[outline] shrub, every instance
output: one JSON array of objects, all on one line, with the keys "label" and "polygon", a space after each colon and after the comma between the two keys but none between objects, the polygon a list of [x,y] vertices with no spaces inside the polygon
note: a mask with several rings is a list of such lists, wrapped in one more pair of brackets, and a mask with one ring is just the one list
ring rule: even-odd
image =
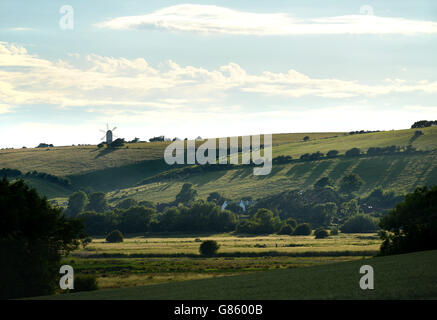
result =
[{"label": "shrub", "polygon": [[123,237],[122,233],[118,230],[113,230],[107,235],[106,240],[108,242],[112,243],[116,243],[123,242]]},{"label": "shrub", "polygon": [[294,231],[294,230],[290,225],[286,224],[285,224],[280,230],[278,234],[285,235],[292,235]]},{"label": "shrub", "polygon": [[316,239],[322,239],[328,237],[329,234],[328,234],[327,230],[326,230],[322,228],[318,228],[319,229],[315,230],[315,233],[314,234]]},{"label": "shrub", "polygon": [[89,291],[98,290],[98,285],[96,276],[92,275],[84,275],[80,274],[74,276],[74,287],[73,291],[75,292],[82,291]]},{"label": "shrub", "polygon": [[302,223],[297,226],[294,232],[294,235],[310,235],[312,230],[311,227],[312,226],[308,223]]},{"label": "shrub", "polygon": [[351,217],[342,225],[341,230],[342,232],[347,233],[367,233],[374,232],[379,229],[378,228],[377,220],[368,215],[362,214],[358,214]]},{"label": "shrub", "polygon": [[216,255],[217,252],[219,248],[219,246],[216,241],[212,240],[205,240],[207,241],[203,241],[199,249],[201,255],[203,256],[210,257]]}]

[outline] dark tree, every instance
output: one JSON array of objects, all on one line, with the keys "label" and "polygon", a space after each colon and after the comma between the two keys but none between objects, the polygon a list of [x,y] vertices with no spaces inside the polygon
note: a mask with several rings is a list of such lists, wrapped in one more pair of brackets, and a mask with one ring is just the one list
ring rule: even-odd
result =
[{"label": "dark tree", "polygon": [[310,235],[312,231],[311,225],[307,223],[302,223],[297,226],[294,232],[294,235]]},{"label": "dark tree", "polygon": [[207,199],[208,202],[213,202],[219,205],[224,204],[222,203],[226,200],[225,199],[220,193],[216,192],[211,192],[213,193],[210,193]]},{"label": "dark tree", "polygon": [[362,153],[361,152],[359,148],[353,148],[351,149],[346,151],[345,154],[346,157],[351,157],[358,156]]},{"label": "dark tree", "polygon": [[363,214],[358,214],[349,218],[341,227],[341,231],[344,233],[369,233],[374,232],[378,230],[378,224],[376,219],[371,217],[371,216]]},{"label": "dark tree", "polygon": [[102,192],[94,192],[89,195],[89,202],[87,206],[86,205],[86,210],[89,211],[104,212],[107,208],[108,206],[106,198],[104,193]]},{"label": "dark tree", "polygon": [[395,208],[389,212],[389,214],[383,217],[380,222],[380,227],[384,230],[381,234],[383,241],[381,248],[381,254],[385,255],[392,254],[397,254],[425,250],[432,250],[437,249],[437,186],[434,186],[431,190],[426,187],[418,188],[412,193],[406,195],[404,201],[397,204]]},{"label": "dark tree", "polygon": [[278,234],[283,235],[292,235],[294,233],[294,229],[288,224],[285,224],[285,225],[281,227],[280,232],[279,230]]},{"label": "dark tree", "polygon": [[123,237],[122,233],[118,230],[113,230],[107,235],[105,240],[108,242],[112,243],[116,243],[123,242]]},{"label": "dark tree", "polygon": [[336,150],[331,150],[327,152],[326,156],[329,157],[334,157],[338,155],[340,153]]},{"label": "dark tree", "polygon": [[363,184],[364,183],[360,176],[354,173],[353,173],[343,177],[340,183],[340,189],[339,191],[343,193],[351,193],[359,190],[360,188]]},{"label": "dark tree", "polygon": [[212,240],[206,240],[208,241],[203,241],[199,249],[201,255],[203,256],[210,257],[216,255],[217,252],[219,248],[219,246],[216,241]]},{"label": "dark tree", "polygon": [[108,145],[108,147],[115,148],[124,146],[125,142],[125,140],[121,138],[118,138],[112,142]]},{"label": "dark tree", "polygon": [[315,230],[314,234],[316,239],[322,239],[328,237],[329,235],[328,231],[322,228],[319,228]]},{"label": "dark tree", "polygon": [[332,186],[333,184],[333,183],[330,178],[326,177],[324,177],[320,179],[313,185],[317,188],[323,188],[327,186]]},{"label": "dark tree", "polygon": [[183,204],[187,204],[193,201],[197,195],[197,191],[194,189],[193,188],[192,184],[188,183],[185,183],[182,187],[181,191],[176,196],[176,201],[175,199],[176,204],[183,203]]},{"label": "dark tree", "polygon": [[137,201],[133,199],[129,198],[128,198],[119,202],[116,206],[116,208],[121,209],[127,209],[134,206],[138,205]]},{"label": "dark tree", "polygon": [[85,235],[83,231],[83,224],[78,220],[64,216],[61,209],[50,205],[46,198],[41,198],[34,189],[30,189],[22,180],[11,183],[5,178],[0,181],[0,299],[4,299],[53,294],[56,287],[62,256],[77,248]]},{"label": "dark tree", "polygon": [[88,200],[88,198],[85,192],[81,191],[77,191],[70,195],[68,202],[68,208],[67,206],[66,214],[73,217],[77,215],[84,210]]}]

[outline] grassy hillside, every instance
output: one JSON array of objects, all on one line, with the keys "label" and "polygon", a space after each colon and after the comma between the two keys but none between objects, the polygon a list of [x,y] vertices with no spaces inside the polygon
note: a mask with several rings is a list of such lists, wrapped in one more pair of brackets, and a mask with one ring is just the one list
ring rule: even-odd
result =
[{"label": "grassy hillside", "polygon": [[[127,144],[121,148],[113,149],[99,148],[95,145],[85,146],[70,146],[64,147],[42,148],[12,149],[0,150],[0,168],[9,168],[18,169],[24,172],[35,170],[61,176],[79,175],[95,171],[135,164],[143,161],[161,159],[163,158],[164,151],[169,142],[160,142],[148,143],[142,142]],[[310,136],[311,139],[316,140],[344,133],[298,133],[296,134],[278,134],[273,136],[273,145],[280,145],[286,143],[301,141],[304,136]],[[200,140],[197,144],[202,144]]]},{"label": "grassy hillside", "polygon": [[[15,168],[25,172],[33,170],[69,177],[75,189],[110,191],[109,198],[115,200],[131,197],[141,200],[145,199],[160,202],[173,200],[183,183],[190,182],[194,184],[201,198],[206,198],[210,192],[217,191],[232,199],[238,199],[243,196],[262,197],[291,189],[302,189],[312,186],[320,177],[327,176],[337,182],[347,173],[354,172],[360,175],[365,183],[360,193],[367,193],[377,186],[394,191],[399,194],[411,191],[418,185],[437,184],[437,127],[420,129],[425,134],[418,137],[414,136],[415,129],[380,132],[350,135],[346,133],[310,133],[278,134],[273,136],[273,158],[282,155],[290,155],[297,160],[303,153],[326,152],[330,150],[338,150],[341,156],[346,150],[357,147],[364,151],[371,147],[381,147],[394,145],[404,147],[410,145],[418,150],[427,151],[423,154],[398,154],[382,156],[351,158],[338,157],[338,158],[274,165],[271,175],[255,177],[252,173],[252,168],[242,167],[237,169],[191,174],[187,177],[164,179],[138,186],[139,182],[162,172],[175,169],[162,161],[163,153],[168,142],[126,144],[122,149],[99,149],[95,146],[60,147],[36,149],[0,150],[0,167]],[[49,197],[65,197],[69,192],[41,183],[34,183],[38,190]],[[303,136],[310,136],[310,141],[303,142]]]},{"label": "grassy hillside", "polygon": [[183,178],[160,181],[109,193],[108,197],[113,199],[134,198],[138,200],[149,200],[159,202],[172,201],[184,183],[191,182],[199,193],[199,197],[205,199],[211,192],[216,191],[231,199],[239,199],[244,196],[251,196],[256,199],[291,189],[304,189],[310,187],[321,177],[327,176],[338,183],[344,175],[352,172],[357,173],[365,182],[359,193],[366,194],[376,187],[381,187],[387,190],[393,190],[397,195],[414,190],[416,186],[437,184],[437,152],[428,154],[408,155],[400,154],[381,156],[353,158],[347,158],[341,157],[337,158],[278,165],[273,166],[272,173],[266,176],[254,176],[251,168],[246,168],[194,174],[187,178]]},{"label": "grassy hillside", "polygon": [[[437,299],[437,251],[429,251],[400,255],[367,259],[303,268],[298,268],[261,272],[245,275],[214,278],[162,284],[149,286],[75,293],[44,297],[44,299],[191,299],[293,299]],[[359,272],[360,267],[365,264],[374,267],[375,290],[360,290],[359,281],[362,276]]]}]

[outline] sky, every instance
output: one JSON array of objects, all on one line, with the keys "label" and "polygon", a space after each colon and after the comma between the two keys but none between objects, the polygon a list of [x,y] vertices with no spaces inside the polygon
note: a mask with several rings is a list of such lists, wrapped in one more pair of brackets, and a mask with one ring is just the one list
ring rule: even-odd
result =
[{"label": "sky", "polygon": [[276,0],[202,1],[67,1],[45,0],[36,2],[1,0],[0,5],[0,148],[34,147],[43,142],[56,145],[99,144],[107,126],[116,128],[115,136],[129,140],[138,137],[142,140],[161,135],[172,138],[218,137],[270,133],[406,129],[416,120],[437,120],[437,1],[329,1],[317,0],[295,1]]}]

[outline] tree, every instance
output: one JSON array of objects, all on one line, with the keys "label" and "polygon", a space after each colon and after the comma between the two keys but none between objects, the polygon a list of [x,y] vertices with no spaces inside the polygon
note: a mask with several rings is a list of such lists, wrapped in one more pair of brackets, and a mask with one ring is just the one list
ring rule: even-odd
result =
[{"label": "tree", "polygon": [[332,186],[333,184],[332,180],[331,179],[327,177],[324,177],[320,179],[314,184],[314,187],[319,188],[323,188],[327,186]]},{"label": "tree", "polygon": [[286,225],[283,225],[278,233],[278,234],[283,235],[292,235],[294,233],[294,229],[288,224],[284,224]]},{"label": "tree", "polygon": [[327,152],[326,156],[329,157],[333,157],[337,156],[339,152],[336,150],[331,150]]},{"label": "tree", "polygon": [[304,142],[305,140],[305,142],[310,140],[310,137],[309,136],[305,136],[303,139]]},{"label": "tree", "polygon": [[80,213],[77,217],[78,218],[82,221],[85,226],[85,231],[87,235],[102,235],[109,231],[106,222],[106,216],[102,213],[98,213],[94,211],[85,211]]},{"label": "tree", "polygon": [[108,242],[113,243],[118,243],[123,242],[123,237],[122,233],[118,230],[113,230],[107,235],[105,240]]},{"label": "tree", "polygon": [[217,252],[219,248],[219,246],[216,241],[212,240],[206,240],[208,241],[203,241],[199,249],[201,255],[203,256],[210,257],[216,255]]},{"label": "tree", "polygon": [[220,193],[216,192],[211,192],[213,193],[210,193],[207,199],[208,202],[213,202],[220,205],[225,201],[225,199]]},{"label": "tree", "polygon": [[360,214],[360,207],[357,200],[353,199],[347,202],[343,202],[340,206],[338,221],[336,222],[343,222],[355,215]]},{"label": "tree", "polygon": [[193,201],[197,195],[197,192],[194,188],[193,190],[193,185],[189,183],[185,183],[182,187],[181,191],[176,196],[176,198],[175,203],[178,204],[180,203],[187,204]]},{"label": "tree", "polygon": [[152,218],[156,213],[155,209],[139,206],[135,206],[121,212],[121,230],[125,233],[143,233],[147,231],[151,222]]},{"label": "tree", "polygon": [[350,157],[359,156],[361,152],[359,148],[353,148],[351,149],[346,151],[345,154],[346,157]]},{"label": "tree", "polygon": [[289,218],[285,220],[286,224],[290,225],[293,229],[295,229],[297,225],[297,221],[296,220],[292,218]]},{"label": "tree", "polygon": [[385,216],[380,220],[380,226],[383,230],[381,237],[383,241],[380,252],[384,255],[404,253],[425,250],[432,250],[437,249],[437,185],[430,189],[426,187],[418,188],[412,193],[406,195],[404,201],[399,203]]},{"label": "tree", "polygon": [[316,239],[322,239],[328,237],[329,234],[328,234],[327,230],[326,230],[322,228],[319,228],[315,230],[314,234]]},{"label": "tree", "polygon": [[334,202],[330,202],[328,203],[320,204],[316,204],[316,205],[312,207],[311,213],[310,218],[311,216],[311,222],[315,224],[316,226],[325,225],[330,225],[337,213],[337,206]]},{"label": "tree", "polygon": [[128,198],[119,202],[116,206],[116,208],[121,209],[127,209],[134,206],[138,205],[137,201],[133,199],[129,198]]},{"label": "tree", "polygon": [[66,256],[69,252],[77,248],[86,236],[83,230],[83,225],[79,220],[64,216],[60,208],[52,207],[46,198],[41,198],[34,189],[29,188],[21,179],[11,183],[5,177],[0,182],[0,299],[5,299],[53,294],[56,287],[62,255]]},{"label": "tree", "polygon": [[371,217],[371,216],[363,214],[358,214],[353,216],[346,220],[346,221],[341,227],[341,231],[344,233],[369,233],[374,232],[378,230],[378,223],[376,219]]},{"label": "tree", "polygon": [[108,145],[108,147],[115,148],[124,146],[125,142],[126,141],[122,138],[118,138],[112,142]]},{"label": "tree", "polygon": [[74,217],[75,216],[84,210],[88,200],[88,198],[85,192],[82,191],[78,191],[69,196],[68,205],[66,212],[67,215],[70,216]]},{"label": "tree", "polygon": [[364,182],[363,181],[359,175],[355,173],[353,173],[343,177],[340,183],[340,187],[339,191],[342,193],[351,193],[359,190],[361,186],[362,186]]},{"label": "tree", "polygon": [[294,235],[310,235],[312,231],[311,225],[308,223],[302,223],[297,226],[294,232]]},{"label": "tree", "polygon": [[108,206],[106,198],[104,193],[102,192],[94,192],[89,195],[89,202],[87,206],[86,205],[86,210],[90,211],[103,212],[107,209]]}]

